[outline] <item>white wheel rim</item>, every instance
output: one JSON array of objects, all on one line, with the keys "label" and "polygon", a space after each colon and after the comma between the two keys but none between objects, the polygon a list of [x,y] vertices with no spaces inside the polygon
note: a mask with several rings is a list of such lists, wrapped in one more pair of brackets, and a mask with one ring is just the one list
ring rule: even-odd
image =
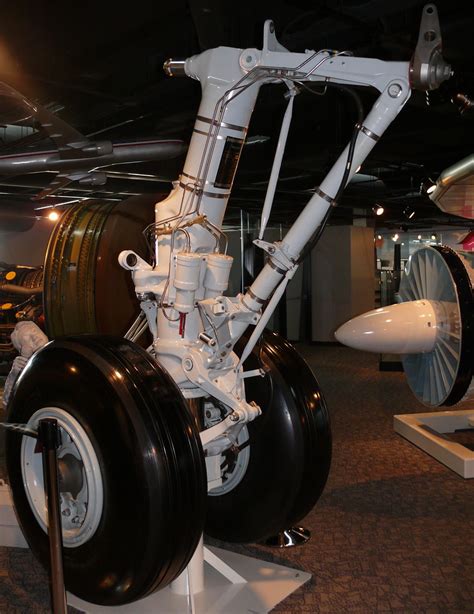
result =
[{"label": "white wheel rim", "polygon": [[[45,407],[35,412],[28,422],[28,427],[36,429],[41,418],[53,418],[57,420],[61,435],[62,443],[58,451],[58,460],[70,453],[82,463],[82,488],[75,498],[69,493],[61,492],[61,514],[63,534],[63,546],[71,548],[78,547],[86,543],[94,534],[100,522],[103,509],[103,481],[99,463],[92,444],[84,429],[76,419],[63,409],[52,407]],[[47,509],[44,488],[42,455],[35,452],[36,440],[30,437],[23,437],[21,448],[21,468],[24,488],[32,510],[41,528],[47,533]]]},{"label": "white wheel rim", "polygon": [[[229,472],[224,469],[222,471],[222,485],[214,488],[208,492],[208,496],[221,496],[230,492],[239,485],[245,475],[249,464],[250,456],[250,446],[248,445],[238,453],[234,468]],[[248,442],[249,436],[247,427],[245,425],[240,432],[236,443],[241,446]],[[221,456],[222,462],[224,462],[223,456]]]}]

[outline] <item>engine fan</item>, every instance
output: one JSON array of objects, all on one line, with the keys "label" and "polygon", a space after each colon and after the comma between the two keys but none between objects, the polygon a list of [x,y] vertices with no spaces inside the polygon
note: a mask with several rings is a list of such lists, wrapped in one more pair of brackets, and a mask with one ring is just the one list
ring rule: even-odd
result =
[{"label": "engine fan", "polygon": [[377,352],[397,353],[402,355],[402,361],[409,385],[419,401],[430,407],[449,406],[470,398],[473,392],[471,384],[472,376],[474,347],[473,296],[474,270],[466,257],[445,246],[428,246],[420,249],[409,259],[399,292],[401,303],[377,309],[350,320],[336,331],[335,336],[340,342],[357,349]]}]

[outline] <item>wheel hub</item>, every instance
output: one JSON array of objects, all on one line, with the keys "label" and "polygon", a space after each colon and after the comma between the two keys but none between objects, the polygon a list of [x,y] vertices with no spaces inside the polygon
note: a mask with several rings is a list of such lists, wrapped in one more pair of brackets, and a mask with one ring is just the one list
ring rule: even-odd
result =
[{"label": "wheel hub", "polygon": [[[53,418],[57,420],[62,443],[57,452],[58,460],[61,518],[63,533],[63,543],[65,547],[77,547],[84,544],[93,536],[101,519],[103,507],[103,486],[100,466],[93,445],[85,431],[80,424],[71,414],[60,408],[48,407],[39,410],[33,414],[28,423],[29,428],[36,428],[40,419]],[[36,443],[32,438],[23,437],[21,451],[21,464],[24,487],[32,510],[41,528],[47,532],[47,509],[44,489],[42,455],[35,451]]]}]

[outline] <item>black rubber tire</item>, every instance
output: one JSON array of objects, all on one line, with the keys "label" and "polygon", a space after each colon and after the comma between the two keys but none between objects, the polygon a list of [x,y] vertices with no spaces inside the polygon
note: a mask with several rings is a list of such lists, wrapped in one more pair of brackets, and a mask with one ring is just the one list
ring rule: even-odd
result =
[{"label": "black rubber tire", "polygon": [[[9,421],[24,423],[41,407],[57,407],[67,411],[78,420],[92,442],[101,467],[104,491],[104,505],[101,521],[94,535],[84,545],[64,549],[65,580],[67,589],[86,601],[109,606],[132,602],[166,586],[180,574],[189,562],[203,530],[206,504],[207,482],[203,451],[194,421],[178,388],[168,374],[139,346],[121,338],[82,336],[55,340],[36,354],[18,380],[9,408]],[[8,432],[6,453],[9,478],[16,510],[21,526],[31,548],[43,564],[48,565],[48,542],[31,509],[24,489],[20,463],[21,435]]]},{"label": "black rubber tire", "polygon": [[263,415],[247,425],[249,433],[250,457],[248,468],[240,483],[233,490],[218,496],[208,495],[208,511],[205,530],[208,535],[225,541],[243,543],[260,541],[296,524],[312,509],[322,493],[329,473],[332,445],[329,415],[318,384],[311,370],[292,345],[278,334],[266,331],[261,342],[254,350],[245,365],[246,370],[262,367],[268,372],[264,378],[255,377],[246,380],[247,401],[256,401],[262,409]]}]

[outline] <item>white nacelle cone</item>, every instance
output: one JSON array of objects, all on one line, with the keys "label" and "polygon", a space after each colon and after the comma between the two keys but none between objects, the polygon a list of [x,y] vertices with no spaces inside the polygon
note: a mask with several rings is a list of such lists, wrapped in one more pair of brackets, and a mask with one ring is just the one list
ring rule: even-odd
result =
[{"label": "white nacelle cone", "polygon": [[379,353],[410,354],[418,354],[432,351],[436,342],[438,330],[437,306],[436,301],[422,300],[417,300],[375,309],[350,320],[337,329],[335,336],[339,342],[355,349]]}]

